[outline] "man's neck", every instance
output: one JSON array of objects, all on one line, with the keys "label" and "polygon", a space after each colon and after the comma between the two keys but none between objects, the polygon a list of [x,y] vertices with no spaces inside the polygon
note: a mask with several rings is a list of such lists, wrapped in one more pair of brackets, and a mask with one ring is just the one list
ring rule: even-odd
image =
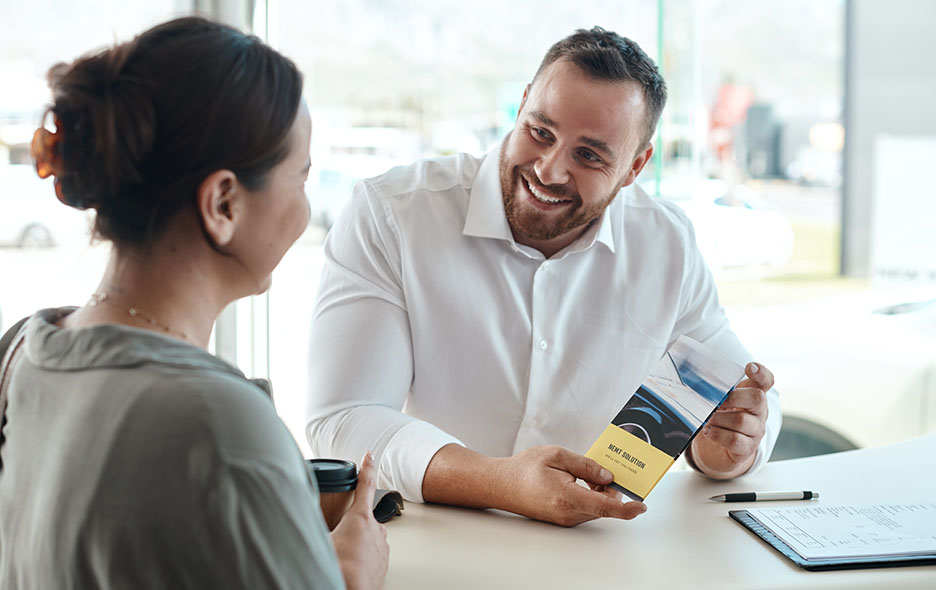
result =
[{"label": "man's neck", "polygon": [[512,235],[516,243],[532,248],[540,252],[547,260],[566,248],[577,240],[588,231],[592,224],[598,222],[596,220],[580,228],[576,228],[555,238],[547,240],[538,240],[519,235],[511,228]]}]

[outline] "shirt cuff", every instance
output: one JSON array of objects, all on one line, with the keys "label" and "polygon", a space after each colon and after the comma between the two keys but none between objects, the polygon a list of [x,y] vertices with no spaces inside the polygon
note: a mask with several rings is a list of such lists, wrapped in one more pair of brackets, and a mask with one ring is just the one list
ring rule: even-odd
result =
[{"label": "shirt cuff", "polygon": [[437,452],[443,447],[452,443],[465,446],[461,441],[430,423],[419,421],[413,421],[399,429],[389,442],[379,460],[378,469],[378,487],[398,490],[405,500],[423,503],[422,484],[427,467]]},{"label": "shirt cuff", "polygon": [[768,414],[765,426],[765,434],[758,448],[756,457],[754,462],[745,474],[746,475],[755,473],[763,467],[769,460],[777,440],[782,424],[782,413],[779,398],[779,394],[777,390],[773,388],[767,391]]}]

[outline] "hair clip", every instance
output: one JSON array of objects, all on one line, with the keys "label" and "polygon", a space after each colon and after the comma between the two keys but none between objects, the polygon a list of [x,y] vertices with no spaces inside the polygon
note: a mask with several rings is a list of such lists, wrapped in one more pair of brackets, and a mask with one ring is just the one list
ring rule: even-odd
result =
[{"label": "hair clip", "polygon": [[43,127],[39,127],[34,133],[30,147],[30,153],[39,177],[44,179],[54,175],[58,175],[61,171],[61,165],[60,144],[62,140],[62,134],[59,132],[52,133]]},{"label": "hair clip", "polygon": [[65,204],[72,205],[65,196],[60,177],[62,170],[61,143],[64,137],[57,116],[54,120],[57,132],[51,132],[43,127],[38,128],[34,133],[30,147],[30,151],[38,176],[43,179],[55,175],[54,188],[58,200]]}]

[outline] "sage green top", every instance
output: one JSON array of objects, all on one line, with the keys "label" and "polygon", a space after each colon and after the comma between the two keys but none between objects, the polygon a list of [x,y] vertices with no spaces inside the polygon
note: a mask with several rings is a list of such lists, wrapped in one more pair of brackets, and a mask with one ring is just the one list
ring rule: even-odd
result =
[{"label": "sage green top", "polygon": [[344,588],[340,570],[319,506],[317,489],[307,473],[298,447],[276,414],[270,398],[237,369],[202,350],[152,332],[112,324],[65,331],[54,324],[72,309],[39,311],[26,325],[26,341],[8,391],[6,441],[0,451],[0,588],[7,590],[47,589],[242,588]]}]

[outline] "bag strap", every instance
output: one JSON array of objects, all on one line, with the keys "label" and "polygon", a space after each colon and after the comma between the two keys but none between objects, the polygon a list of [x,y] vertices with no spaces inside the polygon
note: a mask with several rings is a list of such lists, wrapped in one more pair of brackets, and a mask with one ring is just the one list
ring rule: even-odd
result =
[{"label": "bag strap", "polygon": [[[22,327],[29,318],[30,316],[23,318],[11,327],[0,339],[0,363],[6,362],[6,353],[10,346]],[[5,373],[0,369],[0,376]],[[4,364],[0,364],[1,368]]]},{"label": "bag strap", "polygon": [[[0,339],[0,447],[4,441],[3,428],[7,424],[5,413],[7,403],[7,397],[6,392],[11,371],[16,357],[20,351],[25,334],[22,329],[29,316],[15,323]],[[2,462],[0,462],[0,470],[2,470]]]}]

